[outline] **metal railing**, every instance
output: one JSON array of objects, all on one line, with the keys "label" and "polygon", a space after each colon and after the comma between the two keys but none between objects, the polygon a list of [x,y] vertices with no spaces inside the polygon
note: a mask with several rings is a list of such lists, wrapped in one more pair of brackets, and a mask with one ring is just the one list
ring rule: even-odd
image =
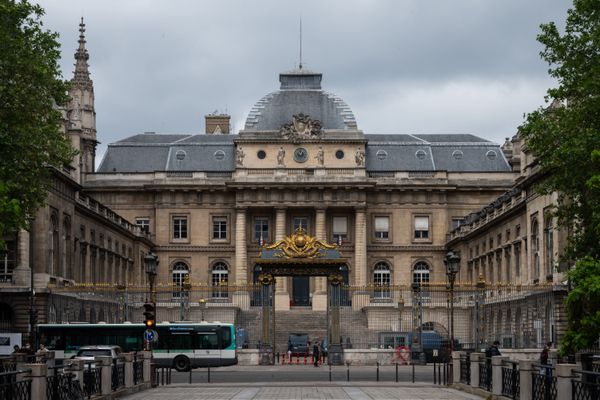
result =
[{"label": "metal railing", "polygon": [[489,358],[485,358],[479,362],[479,387],[484,389],[488,391],[491,391],[492,372],[491,359]]},{"label": "metal railing", "polygon": [[87,362],[86,367],[83,374],[84,386],[84,392],[85,396],[89,399],[93,395],[97,394],[101,394],[101,371],[99,368],[95,368],[95,366],[94,362]]},{"label": "metal railing", "polygon": [[49,374],[46,378],[46,400],[68,400],[83,399],[83,394],[79,381],[76,380],[74,374],[70,372],[64,371],[63,367],[50,367],[48,370]]},{"label": "metal railing", "polygon": [[600,398],[600,373],[591,371],[574,370],[572,371],[575,376],[572,380],[572,400],[595,400]]},{"label": "metal railing", "polygon": [[117,390],[117,389],[125,386],[125,363],[119,363],[115,361],[112,366],[111,371],[111,387],[113,391]]},{"label": "metal railing", "polygon": [[159,366],[152,363],[151,384],[152,387],[156,387],[160,385],[167,385],[171,384],[172,372],[172,368],[170,367]]},{"label": "metal railing", "polygon": [[31,369],[26,370],[17,370],[8,372],[0,373],[0,399],[13,400],[31,400],[31,378],[17,379],[19,374],[27,374],[31,373]]},{"label": "metal railing", "polygon": [[509,397],[512,399],[516,400],[520,399],[520,375],[518,366],[518,362],[512,361],[504,361],[502,368],[502,395]]},{"label": "metal railing", "polygon": [[550,365],[533,364],[532,381],[532,400],[557,400],[556,377],[554,373],[554,366]]},{"label": "metal railing", "polygon": [[466,385],[470,385],[470,354],[468,353],[464,355],[461,355],[460,360],[460,382],[466,384]]}]

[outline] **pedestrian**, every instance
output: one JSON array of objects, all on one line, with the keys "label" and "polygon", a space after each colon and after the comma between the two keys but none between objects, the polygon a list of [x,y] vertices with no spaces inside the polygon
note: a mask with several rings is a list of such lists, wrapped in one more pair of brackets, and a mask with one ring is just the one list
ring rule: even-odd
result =
[{"label": "pedestrian", "polygon": [[548,365],[549,363],[549,352],[552,345],[552,344],[551,340],[550,342],[547,342],[542,351],[540,355],[540,364],[544,365]]},{"label": "pedestrian", "polygon": [[44,344],[40,344],[39,352],[46,353],[44,352],[48,352],[48,350]]},{"label": "pedestrian", "polygon": [[287,352],[289,362],[291,363],[291,359],[293,347],[290,339],[288,339],[288,343]]},{"label": "pedestrian", "polygon": [[314,365],[315,367],[319,367],[319,361],[320,353],[319,342],[317,341],[314,342],[313,351],[313,355]]},{"label": "pedestrian", "polygon": [[501,354],[498,347],[499,347],[500,342],[496,340],[497,341],[494,341],[492,345],[487,348],[485,354],[486,358],[492,359],[491,358],[491,357],[496,356],[500,356]]},{"label": "pedestrian", "polygon": [[22,352],[28,355],[34,355],[35,353],[33,349],[32,348],[30,343],[26,343],[23,349],[22,348]]},{"label": "pedestrian", "polygon": [[13,354],[20,353],[21,351],[21,350],[19,346],[20,345],[14,345],[13,348]]}]

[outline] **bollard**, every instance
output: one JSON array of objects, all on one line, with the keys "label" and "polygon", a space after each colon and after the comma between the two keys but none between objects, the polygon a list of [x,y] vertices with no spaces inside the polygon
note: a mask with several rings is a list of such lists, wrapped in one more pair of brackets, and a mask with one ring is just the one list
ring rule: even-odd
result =
[{"label": "bollard", "polygon": [[412,366],[412,383],[415,383],[415,364],[413,361]]},{"label": "bollard", "polygon": [[332,375],[331,364],[327,365],[329,366],[329,380],[331,383],[332,379]]},{"label": "bollard", "polygon": [[208,366],[207,381],[209,383],[211,383],[210,365]]},{"label": "bollard", "polygon": [[349,383],[350,379],[350,375],[349,370],[350,363],[347,362],[346,364],[347,366],[347,380]]},{"label": "bollard", "polygon": [[190,366],[189,371],[189,384],[193,383],[192,382],[192,369]]},{"label": "bollard", "polygon": [[278,351],[276,354],[276,363],[279,364],[280,360],[280,354]]},{"label": "bollard", "polygon": [[380,364],[377,360],[376,364],[377,368],[376,366],[376,381],[379,382],[379,375],[380,369],[379,371]]},{"label": "bollard", "polygon": [[434,360],[433,367],[433,372],[434,384],[435,386],[438,382],[437,381],[437,364]]},{"label": "bollard", "polygon": [[304,362],[303,362],[305,366],[307,363],[307,356],[305,353],[304,358]]},{"label": "bollard", "polygon": [[300,361],[300,355],[298,352],[296,355],[296,365],[299,365]]},{"label": "bollard", "polygon": [[399,380],[398,368],[398,364],[396,361],[395,368],[395,382],[397,383]]}]

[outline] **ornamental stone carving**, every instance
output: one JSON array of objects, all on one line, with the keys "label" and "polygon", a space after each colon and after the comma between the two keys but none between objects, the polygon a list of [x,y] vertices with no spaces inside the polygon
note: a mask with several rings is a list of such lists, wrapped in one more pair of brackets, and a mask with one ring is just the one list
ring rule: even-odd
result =
[{"label": "ornamental stone carving", "polygon": [[301,113],[293,116],[292,122],[285,124],[280,128],[280,132],[283,138],[290,139],[294,144],[302,140],[319,139],[322,137],[322,129],[321,122],[315,119],[313,120],[307,115]]}]

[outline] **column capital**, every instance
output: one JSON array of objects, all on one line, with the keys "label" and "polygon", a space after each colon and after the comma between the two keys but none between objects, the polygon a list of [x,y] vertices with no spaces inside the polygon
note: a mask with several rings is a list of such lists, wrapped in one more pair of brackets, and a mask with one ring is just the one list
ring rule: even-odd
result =
[{"label": "column capital", "polygon": [[367,207],[365,206],[367,205],[358,205],[354,206],[355,213],[364,212],[362,213],[366,212]]},{"label": "column capital", "polygon": [[248,206],[236,205],[235,208],[236,212],[246,212],[248,210]]}]

